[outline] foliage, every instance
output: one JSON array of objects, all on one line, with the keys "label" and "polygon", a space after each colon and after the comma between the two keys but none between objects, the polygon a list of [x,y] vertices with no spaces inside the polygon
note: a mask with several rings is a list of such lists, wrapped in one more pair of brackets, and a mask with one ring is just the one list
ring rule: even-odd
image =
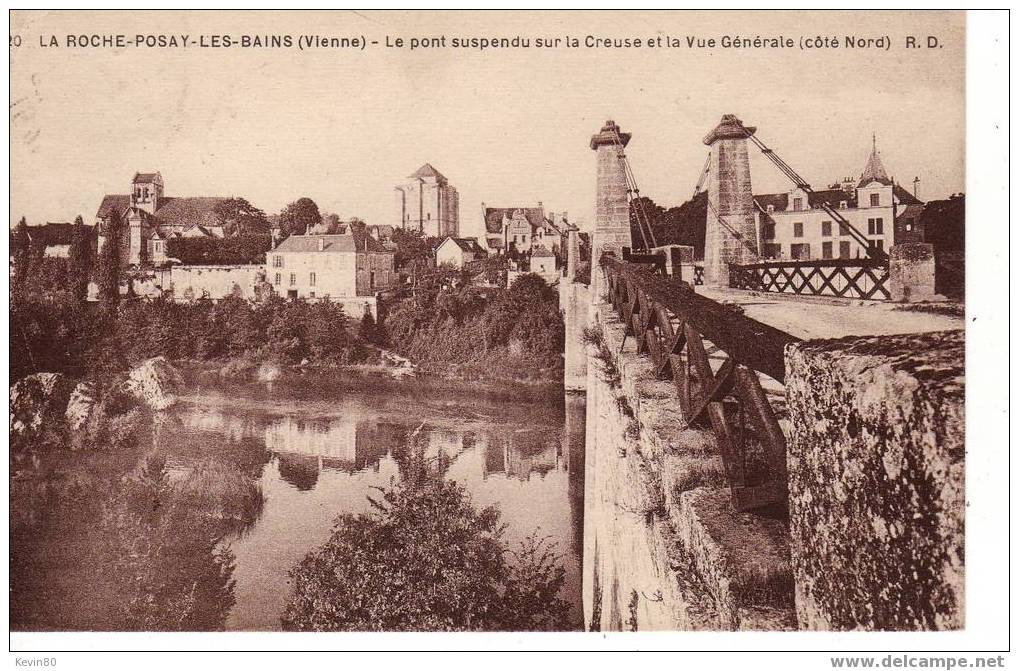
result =
[{"label": "foliage", "polygon": [[245,234],[223,238],[170,238],[167,243],[167,256],[179,260],[184,264],[205,265],[226,265],[259,264],[265,263],[265,255],[272,245],[272,238],[267,234]]},{"label": "foliage", "polygon": [[463,367],[487,376],[536,379],[561,375],[564,330],[556,293],[539,276],[529,274],[520,276],[506,291],[493,290],[494,296],[483,298],[476,289],[461,282],[450,281],[437,283],[437,288],[396,304],[386,316],[383,325],[389,345],[399,353],[428,368],[446,371]]},{"label": "foliage", "polygon": [[322,221],[322,217],[316,203],[308,197],[302,197],[286,206],[280,214],[280,225],[285,236],[294,235],[304,235],[309,227],[316,225]]},{"label": "foliage", "polygon": [[640,234],[635,223],[638,210],[644,212],[650,222],[658,245],[673,244],[693,246],[695,257],[703,258],[704,250],[707,210],[707,192],[702,192],[678,206],[665,209],[658,205],[651,199],[645,196],[635,199],[631,205],[631,234],[634,241],[641,240]]},{"label": "foliage", "polygon": [[270,224],[264,211],[254,206],[244,198],[231,198],[216,205],[214,213],[222,224],[224,229],[224,234],[229,237],[243,236],[264,237],[270,234]]},{"label": "foliage", "polygon": [[30,240],[26,219],[22,216],[15,228],[11,243],[12,269],[13,274],[12,281],[12,287],[15,292],[22,290],[25,286],[31,259]]},{"label": "foliage", "polygon": [[284,629],[304,631],[510,631],[553,630],[564,628],[568,605],[558,596],[565,574],[552,550],[542,541],[530,538],[518,552],[512,553],[504,539],[497,508],[474,509],[467,491],[458,483],[434,477],[410,478],[382,491],[381,500],[371,500],[374,510],[367,514],[339,516],[330,539],[291,571],[293,592],[281,618]]},{"label": "foliage", "polygon": [[119,306],[75,301],[69,292],[19,295],[11,302],[10,323],[11,381],[35,372],[58,372],[77,377],[88,377],[102,386],[122,371],[151,357],[206,360],[246,356],[294,364],[304,359],[321,363],[348,363],[366,360],[370,351],[339,303],[288,300],[277,297],[256,304],[235,296],[218,301],[175,302],[163,299],[123,301]]},{"label": "foliage", "polygon": [[427,266],[432,258],[432,249],[438,239],[426,237],[421,231],[396,228],[391,238],[397,249],[395,256],[395,264],[398,269],[406,267],[415,262],[420,266]]},{"label": "foliage", "polygon": [[122,232],[123,222],[118,212],[111,211],[106,221],[106,227],[104,233],[104,242],[100,251],[96,279],[100,300],[107,304],[116,304],[120,298],[120,271]]},{"label": "foliage", "polygon": [[79,215],[75,219],[72,239],[69,252],[67,275],[68,285],[76,300],[83,301],[87,298],[89,280],[91,275],[92,257],[91,237],[84,225],[83,218]]}]

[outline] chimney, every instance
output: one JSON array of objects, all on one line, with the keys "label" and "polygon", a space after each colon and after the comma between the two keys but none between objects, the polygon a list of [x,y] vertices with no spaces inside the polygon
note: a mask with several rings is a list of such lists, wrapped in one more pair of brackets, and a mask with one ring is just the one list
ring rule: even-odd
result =
[{"label": "chimney", "polygon": [[325,248],[325,242],[324,237],[319,236],[318,241],[318,250],[319,252],[323,252]]},{"label": "chimney", "polygon": [[920,179],[917,175],[913,181],[913,196],[918,199],[918,188],[920,183]]}]

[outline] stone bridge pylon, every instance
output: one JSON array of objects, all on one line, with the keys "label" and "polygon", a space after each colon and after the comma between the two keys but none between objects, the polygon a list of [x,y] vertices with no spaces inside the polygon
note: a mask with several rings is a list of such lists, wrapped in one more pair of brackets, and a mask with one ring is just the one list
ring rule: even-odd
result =
[{"label": "stone bridge pylon", "polygon": [[746,264],[758,259],[758,245],[747,141],[748,133],[752,135],[757,129],[745,126],[734,114],[724,114],[717,126],[702,140],[710,149],[708,204],[705,236],[704,281],[708,286],[728,286],[728,263]]}]

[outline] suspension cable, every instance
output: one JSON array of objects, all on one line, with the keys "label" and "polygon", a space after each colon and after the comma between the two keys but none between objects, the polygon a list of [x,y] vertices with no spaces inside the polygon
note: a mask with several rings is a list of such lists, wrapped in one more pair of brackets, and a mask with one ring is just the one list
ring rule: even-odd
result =
[{"label": "suspension cable", "polygon": [[[643,201],[640,196],[640,192],[635,175],[626,156],[621,137],[617,130],[613,130],[613,139],[617,147],[618,157],[624,169],[624,178],[626,182],[628,200],[632,218],[636,218],[638,227],[645,249],[650,249],[657,246],[653,229]],[[632,206],[636,199],[636,207]]]}]

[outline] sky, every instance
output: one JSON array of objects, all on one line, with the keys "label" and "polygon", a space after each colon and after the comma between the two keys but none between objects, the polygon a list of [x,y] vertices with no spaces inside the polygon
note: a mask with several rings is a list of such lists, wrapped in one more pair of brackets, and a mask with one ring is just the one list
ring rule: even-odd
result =
[{"label": "sky", "polygon": [[[325,211],[378,224],[395,224],[394,186],[429,161],[460,191],[461,235],[482,234],[482,206],[543,206],[585,226],[593,222],[596,159],[587,142],[609,118],[634,135],[627,153],[642,193],[668,207],[691,197],[708,151],[701,141],[725,112],[736,114],[810,183],[822,187],[845,176],[859,177],[870,151],[873,133],[888,172],[909,189],[919,176],[921,199],[941,198],[965,190],[965,25],[962,13],[914,12],[473,12],[291,12],[123,12],[13,12],[11,29],[23,46],[11,49],[11,222],[25,215],[31,223],[72,220],[79,213],[91,222],[104,193],[128,193],[133,173],[161,171],[168,196],[242,196],[271,214],[300,197],[309,196]],[[361,50],[40,47],[51,35],[64,45],[67,34],[188,35],[196,43],[200,35],[318,34],[380,41]],[[890,36],[891,49],[741,49],[533,47],[537,38],[755,37],[847,36]],[[788,190],[788,181],[756,153],[750,160],[755,193]],[[453,37],[529,37],[531,49],[455,49]],[[447,48],[408,50],[411,37],[447,37]],[[938,36],[940,48],[903,49],[906,36]],[[402,36],[404,48],[385,47]]]}]

